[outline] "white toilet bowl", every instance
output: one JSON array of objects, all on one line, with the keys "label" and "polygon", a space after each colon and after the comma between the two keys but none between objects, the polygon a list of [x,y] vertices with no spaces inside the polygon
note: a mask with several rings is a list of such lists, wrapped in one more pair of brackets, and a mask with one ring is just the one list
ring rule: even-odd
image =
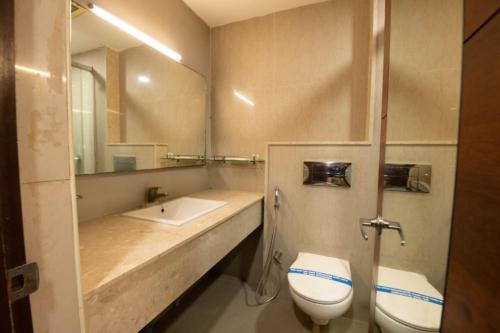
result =
[{"label": "white toilet bowl", "polygon": [[352,304],[353,294],[350,268],[348,261],[343,260],[336,258],[323,256],[307,253],[299,253],[297,259],[291,266],[288,272],[288,278],[290,290],[293,300],[300,309],[310,316],[313,322],[319,325],[326,325],[330,320],[338,317],[345,313]]},{"label": "white toilet bowl", "polygon": [[425,276],[420,274],[380,266],[379,270],[376,301],[375,319],[383,333],[412,333],[439,332],[443,299],[442,295],[430,284]]}]

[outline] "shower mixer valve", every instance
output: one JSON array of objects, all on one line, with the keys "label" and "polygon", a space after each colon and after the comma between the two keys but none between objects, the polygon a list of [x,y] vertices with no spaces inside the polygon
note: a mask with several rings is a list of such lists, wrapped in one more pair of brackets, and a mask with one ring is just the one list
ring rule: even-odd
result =
[{"label": "shower mixer valve", "polygon": [[380,215],[373,219],[365,218],[360,218],[360,225],[361,233],[364,239],[368,241],[368,236],[365,231],[363,227],[371,227],[376,228],[380,236],[384,228],[385,229],[389,229],[398,231],[400,238],[400,243],[403,247],[406,243],[402,227],[399,222],[388,221],[383,219]]}]

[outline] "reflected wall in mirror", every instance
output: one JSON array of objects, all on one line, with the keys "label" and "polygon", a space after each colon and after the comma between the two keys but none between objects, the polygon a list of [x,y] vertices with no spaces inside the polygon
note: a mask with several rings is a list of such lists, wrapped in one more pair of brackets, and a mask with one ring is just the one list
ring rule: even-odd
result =
[{"label": "reflected wall in mirror", "polygon": [[90,174],[108,172],[129,171],[201,164],[201,162],[193,161],[178,162],[164,159],[169,152],[178,155],[205,155],[205,128],[207,97],[207,86],[205,78],[198,73],[145,44],[139,40],[102,19],[76,3],[72,3],[71,39],[71,69],[74,160],[76,174]]},{"label": "reflected wall in mirror", "polygon": [[406,332],[439,331],[445,283],[453,202],[457,146],[461,75],[463,0],[445,0],[441,1],[425,0],[417,1],[400,0],[391,2],[391,22],[389,88],[387,123],[386,163],[427,165],[433,170],[425,191],[402,192],[384,191],[383,200],[383,219],[400,222],[406,239],[406,246],[400,246],[400,237],[396,231],[386,230],[382,233],[378,281],[376,320],[383,332]]}]

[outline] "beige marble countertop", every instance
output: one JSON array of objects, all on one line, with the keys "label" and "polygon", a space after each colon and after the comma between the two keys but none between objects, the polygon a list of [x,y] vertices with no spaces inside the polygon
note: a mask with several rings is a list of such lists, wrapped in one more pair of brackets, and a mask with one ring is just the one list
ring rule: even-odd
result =
[{"label": "beige marble countertop", "polygon": [[179,227],[116,215],[112,215],[81,223],[79,227],[81,267],[82,287],[84,295],[92,294],[111,282],[137,270],[179,247],[189,241],[210,230],[263,198],[262,193],[219,190],[210,190],[187,195],[191,197],[227,201],[226,205],[193,220]]}]

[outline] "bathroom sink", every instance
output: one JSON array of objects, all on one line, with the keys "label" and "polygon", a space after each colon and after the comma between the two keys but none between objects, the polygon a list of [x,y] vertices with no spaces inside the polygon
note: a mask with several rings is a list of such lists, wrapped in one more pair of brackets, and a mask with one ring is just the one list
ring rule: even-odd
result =
[{"label": "bathroom sink", "polygon": [[170,225],[179,226],[216,209],[225,205],[227,202],[185,197],[180,198],[150,207],[123,213],[122,216],[131,217]]}]

